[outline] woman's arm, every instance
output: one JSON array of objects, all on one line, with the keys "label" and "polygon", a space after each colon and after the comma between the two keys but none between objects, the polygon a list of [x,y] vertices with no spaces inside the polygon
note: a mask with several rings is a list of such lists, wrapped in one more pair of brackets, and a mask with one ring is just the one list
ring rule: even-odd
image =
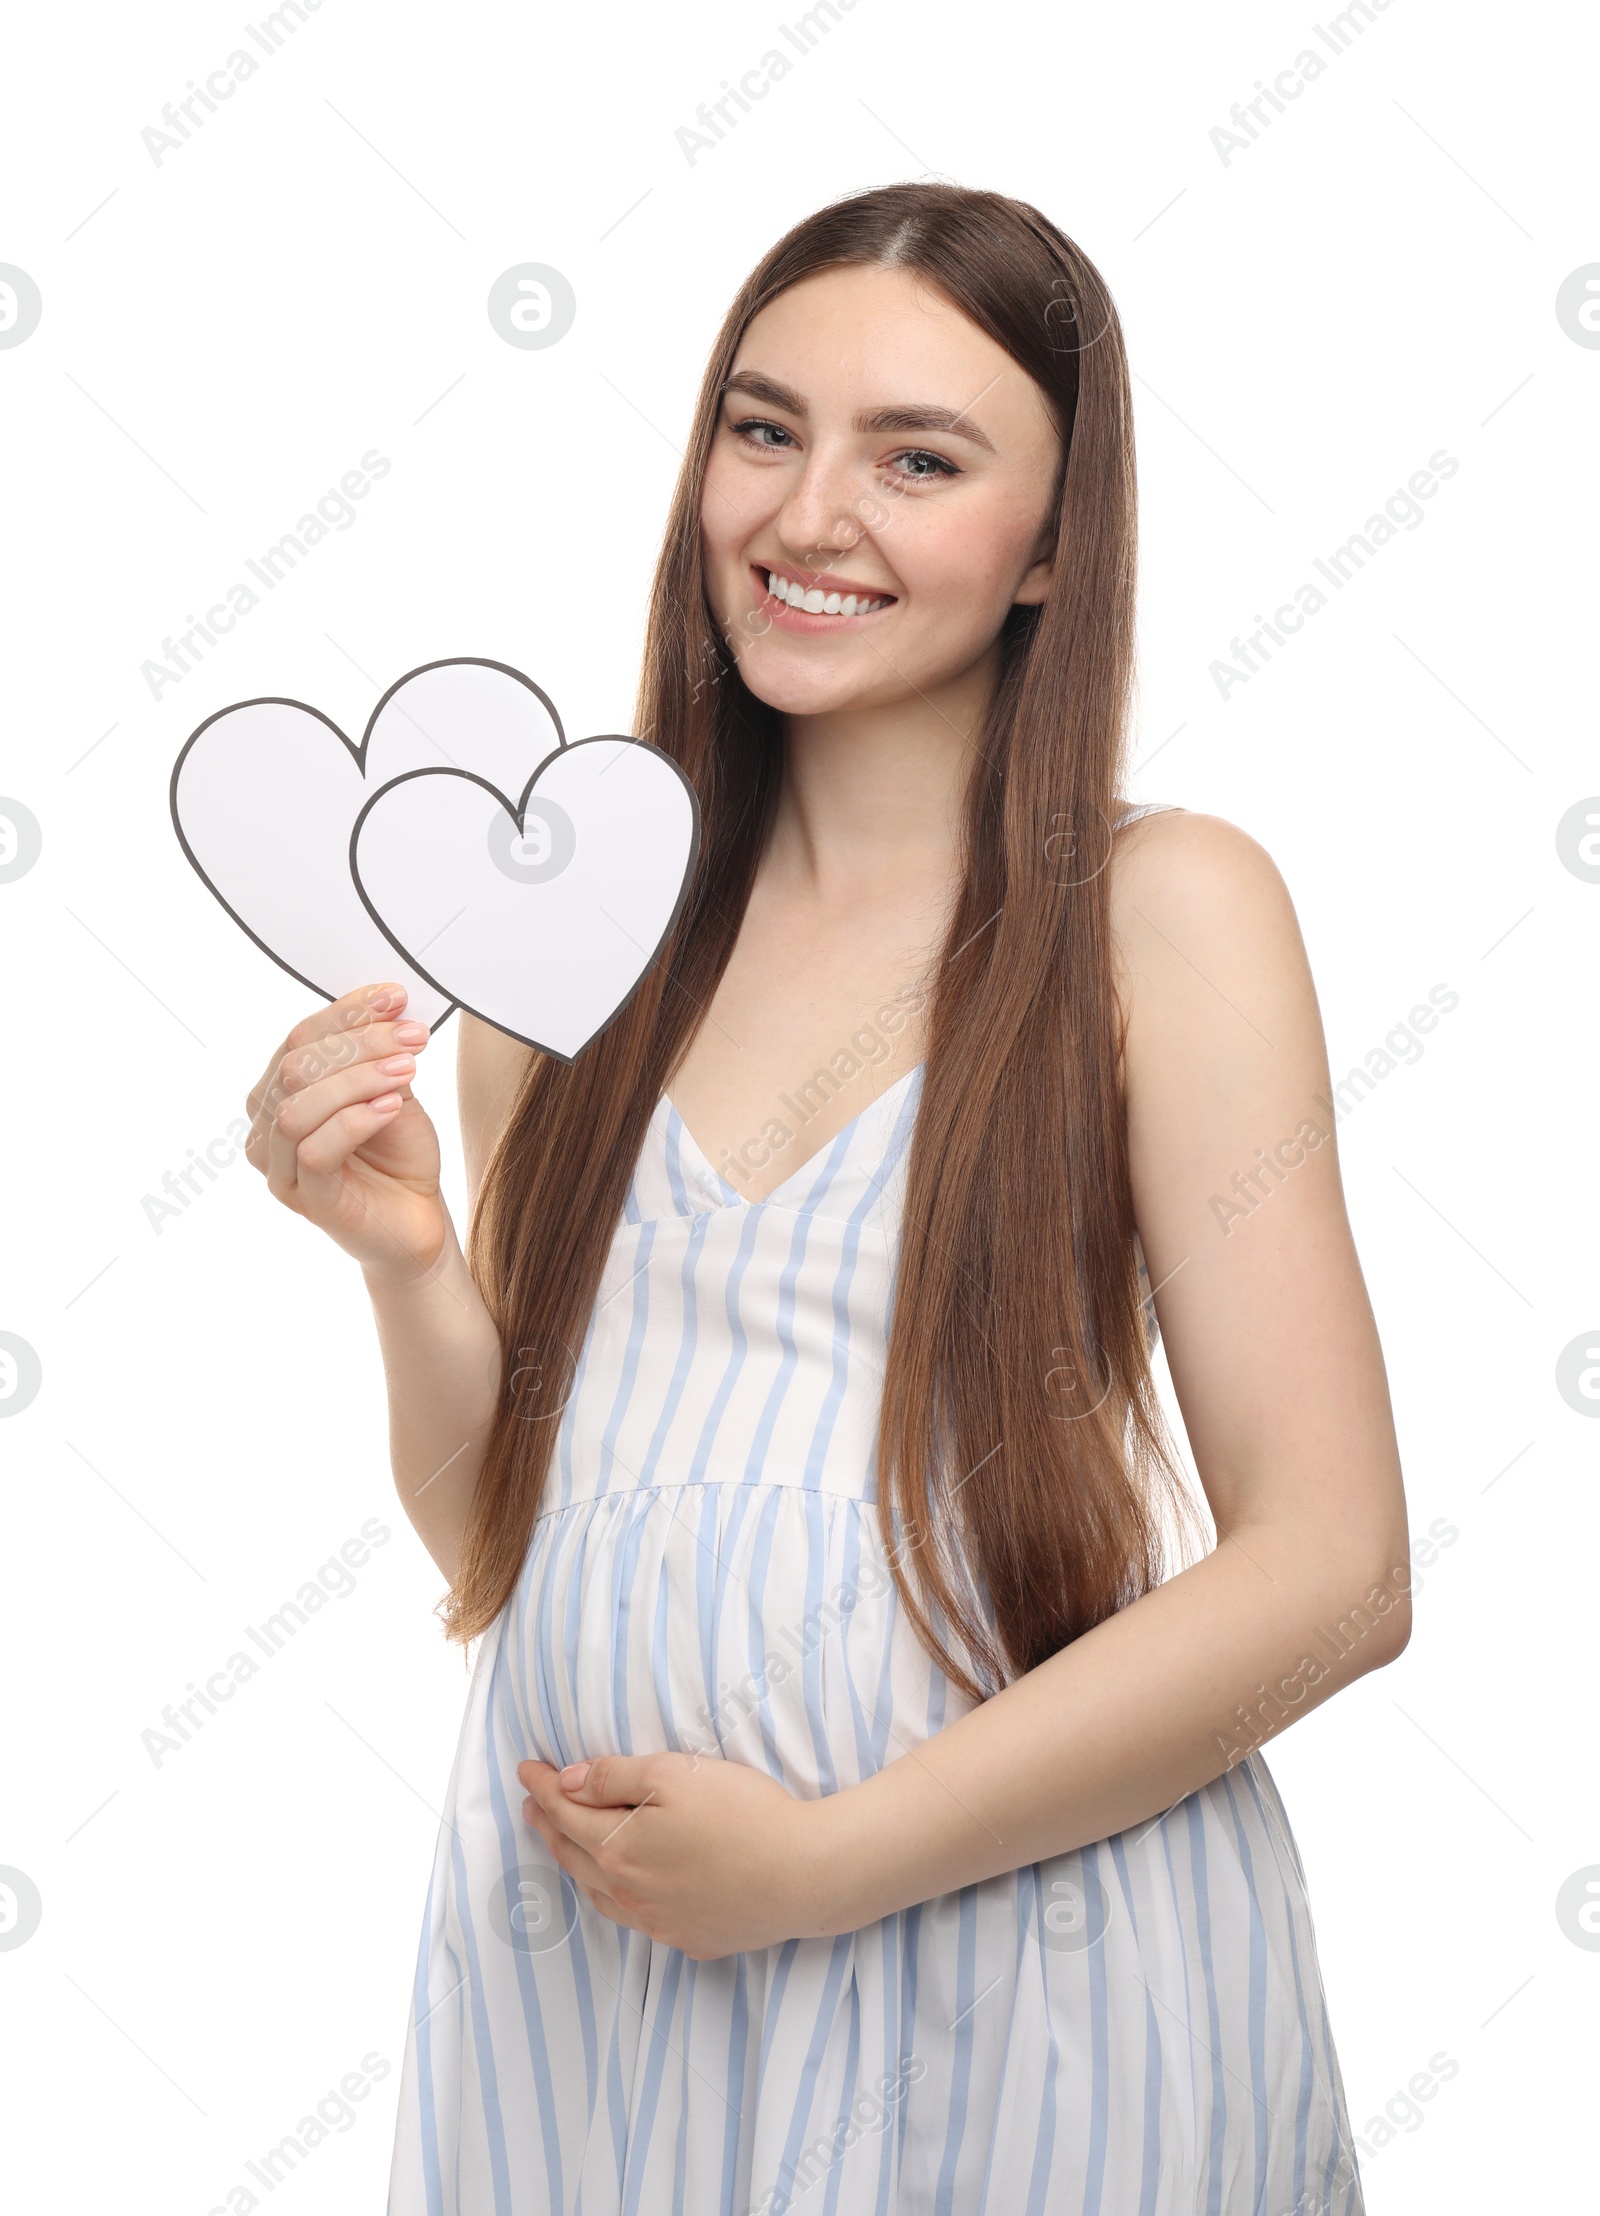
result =
[{"label": "woman's arm", "polygon": [[1188,813],[1147,817],[1118,843],[1111,894],[1127,1016],[1125,1083],[1135,1209],[1177,1396],[1220,1539],[1216,1549],[855,1787],[800,1800],[754,1768],[675,1753],[601,1757],[560,1772],[533,1760],[519,1765],[526,1819],[607,1915],[699,1958],[858,1929],[890,1913],[1155,1819],[1355,1678],[1395,1658],[1409,1637],[1409,1537],[1383,1360],[1343,1205],[1318,1007],[1293,908],[1272,860],[1245,834],[1215,818]]},{"label": "woman's arm", "polygon": [[[401,1504],[434,1560],[452,1582],[469,1505],[500,1388],[501,1354],[495,1327],[466,1266],[440,1187],[440,1151],[435,1127],[412,1089],[418,1058],[431,1041],[425,1025],[406,1019],[403,987],[379,985],[354,989],[306,1018],[282,1041],[246,1100],[251,1122],[245,1153],[280,1203],[315,1225],[361,1264],[377,1324],[388,1388],[392,1467]],[[470,1200],[515,1095],[527,1051],[463,1014],[458,1056],[458,1081]]]},{"label": "woman's arm", "polygon": [[452,1223],[447,1223],[444,1247],[433,1269],[420,1277],[399,1280],[369,1268],[364,1270],[386,1375],[391,1468],[400,1505],[432,1558],[448,1582],[454,1581],[468,1509],[481,1466],[501,1384],[501,1350],[496,1330],[468,1269]]},{"label": "woman's arm", "polygon": [[[441,1572],[453,1582],[466,1519],[502,1386],[503,1360],[498,1334],[466,1263],[453,1223],[447,1217],[443,1249],[431,1270],[418,1276],[365,1268],[387,1380],[391,1466],[402,1507]],[[461,1010],[457,1043],[457,1093],[470,1208],[474,1203],[485,1166],[514,1103],[531,1050]]]},{"label": "woman's arm", "polygon": [[1176,1395],[1219,1537],[1217,1548],[871,1778],[816,1805],[825,1929],[847,1930],[924,1899],[1105,1837],[1160,1814],[1357,1677],[1394,1659],[1409,1638],[1409,1557],[1405,1505],[1383,1358],[1343,1203],[1319,1010],[1294,910],[1271,858],[1240,830],[1214,817],[1179,812],[1146,818],[1120,842],[1111,892],[1128,1019],[1125,1078],[1134,1203]]}]

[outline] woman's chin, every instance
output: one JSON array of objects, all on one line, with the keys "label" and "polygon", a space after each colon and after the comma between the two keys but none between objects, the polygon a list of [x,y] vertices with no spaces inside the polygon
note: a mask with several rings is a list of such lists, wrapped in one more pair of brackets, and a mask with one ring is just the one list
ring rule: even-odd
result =
[{"label": "woman's chin", "polygon": [[822,715],[865,706],[879,698],[885,673],[881,665],[864,670],[797,667],[789,658],[747,649],[740,663],[740,674],[749,693],[779,714],[798,717]]}]

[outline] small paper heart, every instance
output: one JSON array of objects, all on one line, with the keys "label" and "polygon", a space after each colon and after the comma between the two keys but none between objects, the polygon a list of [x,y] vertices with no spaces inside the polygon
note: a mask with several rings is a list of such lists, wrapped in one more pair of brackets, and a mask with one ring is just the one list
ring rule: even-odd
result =
[{"label": "small paper heart", "polygon": [[644,741],[610,735],[577,741],[550,755],[521,790],[510,796],[487,779],[456,770],[417,770],[394,779],[364,803],[350,838],[350,871],[374,923],[417,972],[453,1001],[525,1043],[570,1063],[615,1016],[635,991],[679,915],[698,846],[698,808],[693,788],[671,757]]}]

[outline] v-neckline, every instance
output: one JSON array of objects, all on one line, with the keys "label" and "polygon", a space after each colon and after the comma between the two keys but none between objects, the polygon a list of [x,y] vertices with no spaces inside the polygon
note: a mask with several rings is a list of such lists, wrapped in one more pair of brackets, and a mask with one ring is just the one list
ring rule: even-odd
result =
[{"label": "v-neckline", "polygon": [[676,1125],[680,1142],[694,1158],[697,1167],[709,1175],[721,1193],[726,1205],[753,1208],[779,1202],[786,1189],[819,1165],[824,1156],[842,1140],[851,1139],[864,1119],[893,1097],[925,1068],[925,1059],[914,1064],[882,1092],[877,1095],[790,1171],[777,1185],[755,1198],[750,1198],[722,1176],[703,1149],[668,1094],[662,1092],[658,1105]]}]

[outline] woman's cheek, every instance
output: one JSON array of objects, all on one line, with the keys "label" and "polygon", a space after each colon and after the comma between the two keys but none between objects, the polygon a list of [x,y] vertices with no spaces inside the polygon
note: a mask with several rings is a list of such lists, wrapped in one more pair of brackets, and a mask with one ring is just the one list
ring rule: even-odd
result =
[{"label": "woman's cheek", "polygon": [[964,668],[996,635],[1010,604],[1003,580],[981,561],[964,560],[940,572],[904,580],[909,607],[918,612],[931,649],[946,667]]}]

